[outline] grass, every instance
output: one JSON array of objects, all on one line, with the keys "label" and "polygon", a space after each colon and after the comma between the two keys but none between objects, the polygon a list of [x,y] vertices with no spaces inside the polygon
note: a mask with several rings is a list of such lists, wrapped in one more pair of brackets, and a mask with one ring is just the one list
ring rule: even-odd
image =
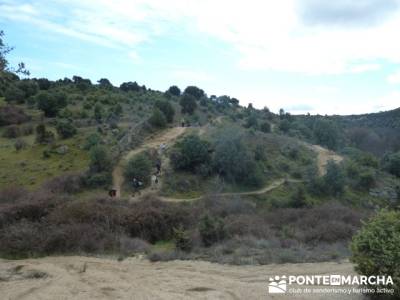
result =
[{"label": "grass", "polygon": [[[56,145],[53,150],[50,145],[39,145],[34,142],[34,135],[30,135],[22,138],[29,144],[26,148],[18,152],[14,148],[15,139],[0,138],[1,149],[0,154],[0,188],[11,185],[24,186],[30,189],[36,188],[49,179],[60,175],[67,172],[81,171],[87,168],[88,164],[88,153],[80,148],[84,141],[84,136],[77,136],[73,138],[65,140],[57,140]],[[56,149],[65,144],[68,148],[68,152],[64,155],[56,153]],[[50,151],[50,158],[43,158],[43,151]]]}]

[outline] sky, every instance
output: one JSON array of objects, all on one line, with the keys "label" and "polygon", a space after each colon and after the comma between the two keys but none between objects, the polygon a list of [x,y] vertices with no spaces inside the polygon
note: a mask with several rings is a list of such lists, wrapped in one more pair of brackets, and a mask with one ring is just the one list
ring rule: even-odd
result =
[{"label": "sky", "polygon": [[353,114],[383,111],[400,107],[400,0],[234,0],[33,0],[0,0],[0,29],[4,31],[6,43],[16,48],[8,57],[11,63],[25,62],[33,77],[46,77],[53,80],[78,75],[96,82],[99,78],[107,78],[115,85],[128,81],[136,81],[150,88],[165,91],[170,85],[177,85],[182,89],[189,85],[195,85],[205,90],[208,95],[228,95],[239,99],[242,105],[252,104],[258,108],[267,107],[276,113],[281,107],[293,114],[307,113],[316,114]]}]

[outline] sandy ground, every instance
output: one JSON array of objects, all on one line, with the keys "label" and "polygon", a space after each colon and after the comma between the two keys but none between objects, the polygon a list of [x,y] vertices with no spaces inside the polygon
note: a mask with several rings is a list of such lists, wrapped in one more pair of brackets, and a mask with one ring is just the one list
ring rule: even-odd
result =
[{"label": "sandy ground", "polygon": [[318,145],[312,145],[312,149],[318,153],[317,161],[319,173],[322,177],[326,172],[326,166],[329,160],[332,160],[337,163],[341,162],[344,158],[333,151],[329,150]]},{"label": "sandy ground", "polygon": [[130,258],[120,262],[110,259],[72,256],[68,257],[50,257],[38,259],[18,260],[0,260],[0,298],[5,300],[18,299],[50,300],[67,299],[85,300],[92,299],[165,299],[169,300],[186,299],[329,299],[364,299],[359,295],[348,296],[337,294],[295,295],[275,295],[269,294],[267,285],[269,277],[277,275],[338,274],[349,275],[354,274],[353,267],[350,263],[320,263],[292,264],[257,266],[234,266],[215,264],[199,261],[177,261],[152,263],[145,259],[139,258]]}]

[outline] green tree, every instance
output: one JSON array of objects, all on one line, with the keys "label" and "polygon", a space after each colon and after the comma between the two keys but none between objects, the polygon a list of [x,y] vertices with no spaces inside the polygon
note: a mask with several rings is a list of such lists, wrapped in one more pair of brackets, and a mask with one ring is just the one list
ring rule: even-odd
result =
[{"label": "green tree", "polygon": [[316,142],[318,144],[328,147],[329,149],[336,150],[338,146],[339,142],[339,131],[337,127],[333,122],[325,120],[317,120],[314,125],[313,131]]},{"label": "green tree", "polygon": [[345,185],[345,178],[344,173],[341,167],[337,164],[334,161],[330,160],[327,165],[326,168],[326,173],[323,178],[324,182],[324,187],[327,194],[335,196],[339,196],[339,195],[343,194]]},{"label": "green tree", "polygon": [[171,95],[179,97],[181,94],[181,90],[176,86],[174,85],[170,87],[169,88],[166,92],[167,93],[171,94]]},{"label": "green tree", "polygon": [[195,86],[189,86],[184,90],[184,94],[190,95],[194,97],[195,99],[199,100],[201,100],[199,99],[206,95],[205,94],[203,90]]},{"label": "green tree", "polygon": [[302,208],[307,206],[306,197],[306,192],[303,186],[299,186],[296,190],[292,195],[290,200],[290,206],[294,208]]},{"label": "green tree", "polygon": [[167,122],[169,123],[173,122],[175,111],[170,102],[158,100],[157,102],[156,100],[155,107],[157,108],[165,115],[166,119]]},{"label": "green tree", "polygon": [[389,154],[384,156],[382,163],[383,164],[383,168],[390,173],[396,176],[396,177],[400,177],[400,152],[396,152],[396,153]]},{"label": "green tree", "polygon": [[270,133],[271,131],[271,124],[269,122],[265,122],[261,124],[260,129],[262,132],[266,133]]},{"label": "green tree", "polygon": [[25,64],[22,62],[18,63],[18,67],[16,69],[14,68],[9,66],[9,63],[6,57],[14,48],[7,45],[4,41],[4,33],[1,29],[0,32],[0,72],[8,72],[20,74],[25,75],[30,75],[29,71],[25,68]]},{"label": "green tree", "polygon": [[204,164],[209,165],[211,158],[209,152],[210,146],[208,142],[201,139],[195,135],[190,135],[185,137],[180,141],[175,144],[170,157],[172,165],[175,169],[180,170],[184,170],[195,171],[197,167]]},{"label": "green tree", "polygon": [[154,127],[163,128],[166,126],[167,121],[165,116],[158,108],[154,108],[153,113],[149,119],[149,123]]},{"label": "green tree", "polygon": [[283,119],[279,124],[279,128],[282,132],[286,133],[290,130],[291,126],[290,120],[289,122],[287,119]]},{"label": "green tree", "polygon": [[245,126],[247,128],[251,128],[258,129],[259,125],[258,126],[258,121],[257,116],[253,113],[254,114],[250,114],[246,121]]},{"label": "green tree", "polygon": [[10,103],[10,102],[14,101],[18,103],[23,103],[25,99],[25,94],[23,90],[14,85],[11,85],[11,86],[7,88],[4,94],[5,98],[6,101]]},{"label": "green tree", "polygon": [[148,185],[150,182],[150,180],[152,164],[146,154],[142,153],[141,153],[129,160],[125,168],[124,173],[125,178],[128,182],[132,182],[133,178],[135,178],[140,181],[143,182],[144,185]]},{"label": "green tree", "polygon": [[219,241],[223,240],[226,236],[226,233],[224,224],[222,219],[215,217],[213,217],[207,214],[201,218],[199,225],[199,231],[201,239],[204,245],[204,246],[208,247]]},{"label": "green tree", "polygon": [[36,95],[36,99],[38,108],[43,111],[46,117],[55,117],[59,111],[59,110],[63,108],[67,105],[65,93],[60,93],[50,94],[49,92],[43,91]]},{"label": "green tree", "polygon": [[57,132],[60,136],[60,137],[64,139],[69,138],[73,136],[77,133],[77,129],[76,128],[70,121],[65,120],[61,120],[57,122],[56,128]]},{"label": "green tree", "polygon": [[105,147],[100,145],[99,145],[92,147],[89,157],[90,155],[89,169],[92,174],[95,173],[101,173],[103,172],[110,173],[112,168],[112,161],[110,155]]},{"label": "green tree", "polygon": [[195,110],[197,107],[196,98],[189,94],[184,94],[181,99],[180,102],[181,107],[182,109],[182,113],[193,114]]},{"label": "green tree", "polygon": [[383,210],[370,220],[364,224],[362,228],[353,238],[351,246],[352,254],[351,261],[356,264],[356,271],[365,276],[376,276],[380,275],[391,276],[394,282],[394,289],[395,293],[391,299],[399,299],[400,297],[400,245],[400,212],[390,211]]},{"label": "green tree", "polygon": [[222,132],[216,137],[215,148],[213,155],[213,165],[216,172],[227,179],[229,181],[250,186],[260,186],[263,180],[263,176],[259,166],[255,161],[254,155],[244,144],[241,134],[237,132],[237,129],[233,128]]}]

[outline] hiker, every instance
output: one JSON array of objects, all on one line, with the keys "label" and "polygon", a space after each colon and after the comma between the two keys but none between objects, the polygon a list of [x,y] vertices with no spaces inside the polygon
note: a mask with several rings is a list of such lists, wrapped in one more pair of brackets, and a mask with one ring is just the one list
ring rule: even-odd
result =
[{"label": "hiker", "polygon": [[156,174],[153,174],[151,178],[152,184],[151,186],[153,186],[150,188],[154,189],[155,189],[155,188],[158,183],[158,178]]},{"label": "hiker", "polygon": [[108,193],[111,198],[112,198],[116,197],[117,193],[117,190],[113,188],[114,189],[109,190],[109,193]]},{"label": "hiker", "polygon": [[134,191],[133,193],[133,197],[135,196],[136,192],[140,195],[140,187],[143,183],[136,178],[134,176],[133,181],[133,187]]},{"label": "hiker", "polygon": [[161,161],[159,160],[157,160],[156,164],[156,168],[157,170],[156,175],[160,175],[161,173]]}]

